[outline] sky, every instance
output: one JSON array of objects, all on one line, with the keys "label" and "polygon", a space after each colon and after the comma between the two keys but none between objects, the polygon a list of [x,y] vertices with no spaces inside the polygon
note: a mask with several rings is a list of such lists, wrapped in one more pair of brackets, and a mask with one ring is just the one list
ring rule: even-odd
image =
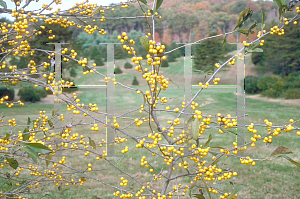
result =
[{"label": "sky", "polygon": [[[76,2],[80,3],[81,2],[85,2],[85,0],[61,0],[62,4],[56,5],[55,3],[50,6],[53,7],[52,13],[53,12],[59,7],[60,8],[62,9],[60,10],[64,10],[69,8],[73,6]],[[28,7],[25,8],[25,12],[27,10],[34,10],[38,9],[42,7],[42,4],[48,4],[53,1],[51,0],[39,0],[39,2],[35,2],[35,1],[30,3]],[[101,5],[106,6],[110,5],[112,3],[120,3],[120,0],[89,0],[89,3],[97,3],[97,5]],[[11,9],[15,9],[15,5],[13,1],[12,3],[11,0],[4,0],[6,3],[8,8]],[[1,14],[0,17],[5,17],[11,20],[14,18],[7,14]],[[21,6],[25,4],[25,0],[23,0],[21,4]],[[123,2],[127,2],[127,0],[123,0]]]}]

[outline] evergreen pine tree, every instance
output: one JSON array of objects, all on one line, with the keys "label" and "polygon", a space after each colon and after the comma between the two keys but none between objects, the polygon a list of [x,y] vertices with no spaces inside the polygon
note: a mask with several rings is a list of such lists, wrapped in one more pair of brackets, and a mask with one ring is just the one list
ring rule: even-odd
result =
[{"label": "evergreen pine tree", "polygon": [[77,75],[77,74],[74,68],[71,68],[70,73],[71,78],[72,77],[76,77]]},{"label": "evergreen pine tree", "polygon": [[[193,62],[192,64],[194,69],[199,70],[206,72],[209,71],[213,71],[218,68],[215,67],[215,63],[221,63],[226,60],[227,60],[227,57],[225,56],[227,53],[224,48],[222,42],[222,38],[212,38],[214,39],[209,39],[205,40],[199,44],[195,45],[192,46],[193,58]],[[213,33],[209,36],[216,35],[216,33]]]},{"label": "evergreen pine tree", "polygon": [[139,83],[135,75],[132,82],[132,85],[139,85]]}]

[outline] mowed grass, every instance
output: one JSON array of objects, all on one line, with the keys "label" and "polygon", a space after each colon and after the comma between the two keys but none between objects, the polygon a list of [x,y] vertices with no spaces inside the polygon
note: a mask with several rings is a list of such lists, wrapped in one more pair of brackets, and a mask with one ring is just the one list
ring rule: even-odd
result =
[{"label": "mowed grass", "polygon": [[[299,169],[284,159],[277,159],[274,161],[256,162],[256,166],[248,166],[240,164],[239,160],[234,158],[224,158],[219,162],[220,167],[224,163],[239,173],[235,180],[236,183],[245,185],[245,188],[240,192],[241,198],[296,198],[300,195],[299,184]],[[297,107],[291,106],[284,106],[277,104],[262,102],[258,100],[246,99],[246,111],[249,115],[246,121],[256,123],[265,119],[272,121],[274,125],[286,123],[290,117],[297,119],[299,115]],[[225,115],[230,114],[235,116],[235,89],[231,88],[225,89],[214,88],[202,91],[199,96],[198,103],[213,100],[212,104],[200,108],[204,115],[214,115],[219,112]],[[266,158],[277,146],[285,146],[291,148],[294,153],[289,156],[299,162],[299,157],[294,154],[299,154],[299,136],[291,132],[289,133],[283,133],[273,139],[274,140],[270,147],[258,142],[255,148],[250,148],[245,152],[256,158]],[[113,198],[112,189],[94,181],[90,181],[82,186],[64,186],[67,190],[60,195],[61,198],[80,198],[86,196],[98,195],[101,198]],[[5,114],[7,119],[13,117],[24,124],[27,117],[33,118],[38,115],[38,110],[46,110],[50,117],[54,105],[28,104],[23,107],[16,106],[7,110],[2,104],[0,108]],[[124,145],[129,146],[129,151],[122,160],[131,174],[138,174],[146,178],[151,179],[151,175],[145,167],[139,166],[140,160],[146,151],[143,149],[135,149],[135,143],[129,140]],[[136,94],[134,91],[123,94],[116,89],[116,115],[125,113],[124,106],[130,110],[138,106],[143,103],[141,96]],[[104,161],[96,161],[94,157],[85,157],[82,153],[75,157],[71,155],[67,158],[70,164],[82,169],[90,162],[96,165],[97,169],[109,167]],[[232,142],[235,141],[235,136],[227,134],[220,134],[215,130],[210,130],[202,135],[205,139],[210,132],[214,137],[209,146],[220,146],[224,147],[232,146]],[[99,171],[96,176],[116,185],[120,181],[119,178],[124,175],[112,168],[104,172]],[[81,126],[74,128],[74,133],[79,132],[84,135],[92,137],[96,141],[100,141],[105,138],[104,127],[97,132],[90,131],[88,127]],[[171,109],[175,108],[184,99],[181,91],[174,86],[161,94],[170,97],[170,104],[177,102]],[[154,157],[147,153],[145,154],[149,163],[157,162],[153,165],[159,170],[162,168],[167,171],[167,165],[162,163],[160,158]],[[149,129],[145,124],[144,127],[133,127],[128,129],[131,135],[138,136],[149,134]],[[103,92],[99,91],[99,93],[87,91],[83,93],[78,97],[84,101],[87,93],[95,93],[95,96],[89,95],[89,100],[96,103]],[[166,119],[162,119],[162,116],[158,115],[159,119],[163,121],[170,120],[178,114],[167,114]],[[258,134],[264,135],[268,132],[263,128],[258,128]],[[99,108],[105,110],[103,100],[100,99]],[[139,117],[140,113],[132,113],[130,117]],[[120,122],[121,127],[129,122],[125,120]],[[178,182],[187,183],[190,179],[186,178]],[[249,140],[251,133],[246,133],[247,140]],[[83,119],[82,115],[77,117],[77,121]],[[184,170],[178,170],[179,173],[184,173]],[[196,88],[194,88],[192,93],[196,93]],[[145,89],[145,87],[140,86],[139,89]],[[116,151],[120,148],[116,145]],[[228,191],[230,191],[230,187],[226,187]],[[55,191],[57,195],[60,191]],[[134,187],[133,182],[130,186]]]},{"label": "mowed grass", "polygon": [[[255,166],[241,164],[238,158],[231,157],[227,158],[223,157],[216,166],[223,169],[228,167],[237,172],[238,176],[231,179],[236,184],[242,184],[246,186],[239,192],[240,198],[300,198],[300,169],[286,160],[278,158],[273,161],[257,161]],[[117,132],[118,136],[127,139],[122,145],[118,144],[114,147],[116,155],[123,155],[120,151],[127,145],[130,151],[123,156],[114,159],[121,159],[121,163],[109,157],[111,164],[104,160],[96,160],[93,154],[85,157],[83,152],[62,153],[66,156],[67,164],[77,169],[82,170],[86,169],[88,163],[92,163],[93,169],[91,176],[109,184],[120,187],[120,177],[123,177],[129,181],[126,189],[136,192],[142,187],[128,176],[111,165],[116,164],[129,174],[138,178],[144,184],[153,179],[153,174],[157,174],[161,171],[165,176],[168,167],[164,161],[144,148],[136,148],[136,142],[127,136]],[[275,125],[287,125],[290,118],[299,119],[299,106],[285,106],[278,103],[272,103],[246,98],[246,113],[250,115],[245,118],[246,124],[255,123],[263,124],[264,119],[268,119]],[[235,88],[211,88],[201,92],[195,101],[200,105],[213,100],[213,103],[199,108],[203,115],[214,115],[218,114],[236,116],[236,101]],[[114,189],[95,180],[88,180],[82,185],[62,185],[63,192],[59,191],[52,185],[39,188],[31,193],[48,190],[50,195],[43,198],[51,198],[55,197],[65,199],[90,198],[95,195],[101,198],[118,198],[112,195]],[[147,112],[139,113],[140,106],[144,102],[141,94],[137,95],[135,91],[115,86],[115,114],[121,129],[129,124],[136,118],[149,117]],[[283,133],[273,138],[273,143],[268,147],[261,141],[257,142],[256,147],[250,147],[240,155],[261,159],[267,158],[278,146],[284,146],[290,148],[294,153],[288,155],[294,160],[300,162],[299,154],[300,150],[299,144],[300,138],[295,132]],[[52,117],[53,104],[27,104],[22,107],[16,105],[12,108],[7,108],[3,103],[0,107],[0,112],[4,112],[5,118],[3,118],[6,124],[8,119],[15,118],[18,124],[26,124],[28,116],[32,120],[39,117],[39,111],[45,110],[47,116]],[[80,114],[73,117],[73,122],[92,123],[88,125],[78,125],[72,128],[72,133],[78,133],[86,137],[90,137],[97,143],[106,138],[105,128],[99,124],[99,132],[89,130],[94,120]],[[97,104],[100,112],[106,112],[106,89],[102,88],[94,89],[88,89],[80,88],[78,94],[81,103],[88,104],[88,103]],[[229,134],[221,134],[216,130],[210,129],[203,132],[204,144],[211,133],[213,138],[209,146],[219,146],[232,149],[232,144],[236,139],[235,135]],[[167,97],[168,104],[172,110],[177,107],[181,107],[181,103],[184,99],[184,86],[180,84],[180,89],[170,83],[169,89],[161,92],[160,97]],[[139,127],[132,125],[124,130],[130,135],[140,137],[146,136],[151,132],[148,120]],[[167,112],[158,112],[157,116],[162,126],[167,127],[167,121],[175,119],[178,113]],[[131,83],[134,69],[124,70],[128,74],[116,75],[117,80],[126,85]],[[76,79],[76,84],[84,84],[97,81],[96,77],[89,74],[86,78],[82,75]],[[60,107],[65,119],[64,126],[68,123],[72,113],[66,110],[66,104],[55,106]],[[164,176],[161,181],[153,181],[153,188],[159,191],[164,183]],[[185,169],[175,166],[172,176],[186,173]],[[192,179],[188,177],[184,177],[177,180],[178,184],[187,185]],[[265,127],[255,127],[260,135],[264,136],[268,133]],[[147,168],[139,164],[143,155],[151,166]],[[225,192],[233,191],[228,181],[221,190]],[[147,90],[147,86],[139,79],[141,86],[132,86],[143,91]],[[97,146],[96,152],[101,154],[103,150],[106,150],[105,145]],[[245,131],[245,137],[248,143],[253,133]],[[36,194],[27,196],[31,198],[41,198],[44,194]],[[6,126],[1,129],[2,135],[9,131],[10,127]],[[106,115],[91,113],[104,121]],[[208,154],[203,160],[211,161],[212,154]],[[168,193],[176,183],[172,181],[169,186]],[[13,127],[14,131],[23,130],[24,127]],[[182,130],[176,130],[173,138],[179,135]],[[198,91],[198,87],[193,87],[192,91],[193,95]],[[152,165],[156,169],[153,173],[148,172]],[[124,115],[127,111],[135,109],[139,110]],[[165,72],[166,78],[171,70],[169,67]],[[157,109],[164,109],[166,105],[159,105]],[[151,123],[153,130],[157,132],[155,126]],[[220,197],[212,194],[212,199]],[[120,114],[127,118],[120,119]],[[192,193],[199,193],[194,188]],[[191,161],[187,160],[192,165],[196,165]],[[105,72],[105,68],[101,68],[102,72]],[[53,160],[60,160],[56,156]],[[186,195],[180,198],[188,198]],[[153,151],[158,152],[157,148]]]}]

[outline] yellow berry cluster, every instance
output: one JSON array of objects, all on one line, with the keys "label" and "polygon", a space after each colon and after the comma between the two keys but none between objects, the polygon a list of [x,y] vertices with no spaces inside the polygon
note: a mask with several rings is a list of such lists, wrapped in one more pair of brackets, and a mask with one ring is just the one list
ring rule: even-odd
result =
[{"label": "yellow berry cluster", "polygon": [[[128,40],[128,37],[126,32],[122,32],[122,35],[119,35],[118,38],[119,39],[121,43],[123,43]],[[134,53],[135,55],[135,51],[133,51]],[[126,46],[126,48],[127,48],[127,47]]]},{"label": "yellow berry cluster", "polygon": [[99,124],[94,124],[92,128],[91,126],[91,130],[94,131],[98,131],[99,130],[98,125]]},{"label": "yellow berry cluster", "polygon": [[228,64],[229,65],[235,65],[235,58],[234,58],[230,60]]},{"label": "yellow berry cluster", "polygon": [[[149,53],[151,53],[146,56],[147,58],[147,64],[149,65],[153,64],[154,65],[160,65],[161,59],[166,60],[166,56],[163,56],[164,51],[165,49],[165,45],[158,44],[154,41],[153,40],[149,40]],[[153,56],[150,55],[153,54]]]},{"label": "yellow berry cluster", "polygon": [[238,54],[234,56],[238,58],[238,60],[244,60],[244,57],[242,53],[238,53]]},{"label": "yellow berry cluster", "polygon": [[248,165],[251,164],[253,166],[255,166],[256,163],[253,161],[254,160],[249,157],[245,157],[247,158],[240,158],[241,165],[242,164]]},{"label": "yellow berry cluster", "polygon": [[156,147],[158,142],[162,140],[161,134],[159,134],[154,132],[151,134],[152,133],[148,134],[148,138],[153,139],[153,142],[149,144],[147,142],[146,146],[149,148],[154,148]]},{"label": "yellow berry cluster", "polygon": [[0,104],[3,104],[4,100],[8,100],[10,98],[7,96],[3,97],[0,99]]},{"label": "yellow berry cluster", "polygon": [[217,85],[220,80],[220,78],[215,78],[213,81],[215,86],[216,85]]},{"label": "yellow berry cluster", "polygon": [[284,29],[279,29],[278,26],[275,26],[270,29],[272,31],[269,33],[273,35],[275,33],[279,35],[279,36],[284,34]]},{"label": "yellow berry cluster", "polygon": [[200,82],[199,85],[202,89],[203,88],[207,89],[209,85],[209,82],[208,82],[204,85],[203,86],[202,82]]}]

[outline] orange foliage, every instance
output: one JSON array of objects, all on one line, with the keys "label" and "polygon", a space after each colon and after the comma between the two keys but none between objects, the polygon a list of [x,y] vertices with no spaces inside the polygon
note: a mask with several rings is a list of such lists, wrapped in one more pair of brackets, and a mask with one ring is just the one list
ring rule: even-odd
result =
[{"label": "orange foliage", "polygon": [[243,43],[242,42],[247,40],[247,37],[243,34],[241,34],[239,39],[239,43]]},{"label": "orange foliage", "polygon": [[155,35],[155,41],[160,42],[161,42],[161,39],[159,33],[156,32]]},{"label": "orange foliage", "polygon": [[171,41],[176,42],[180,42],[180,38],[178,34],[176,34],[173,36],[173,40]]},{"label": "orange foliage", "polygon": [[227,37],[227,41],[230,42],[236,42],[236,38],[231,34],[228,36]]},{"label": "orange foliage", "polygon": [[251,34],[250,37],[250,42],[255,41],[253,40],[257,39],[257,31],[255,28],[254,33],[255,34]]},{"label": "orange foliage", "polygon": [[167,44],[168,45],[172,44],[171,43],[170,35],[171,36],[172,35],[172,31],[170,29],[166,29],[163,37],[163,42]]},{"label": "orange foliage", "polygon": [[269,2],[265,4],[264,7],[266,10],[269,10],[272,4],[273,3],[269,3]]},{"label": "orange foliage", "polygon": [[188,3],[190,4],[187,4],[183,6],[182,6],[180,10],[178,10],[179,14],[186,14],[188,16],[193,13],[194,13],[194,9],[192,4]]},{"label": "orange foliage", "polygon": [[253,10],[253,12],[255,12],[261,10],[261,8],[256,5],[253,1],[249,1],[247,7],[247,8],[251,7],[249,8]]},{"label": "orange foliage", "polygon": [[207,9],[207,6],[205,4],[201,3],[197,3],[194,7],[195,10],[197,10],[201,8],[206,9]]},{"label": "orange foliage", "polygon": [[196,41],[200,40],[201,38],[201,36],[200,35],[196,35],[195,40]]}]

